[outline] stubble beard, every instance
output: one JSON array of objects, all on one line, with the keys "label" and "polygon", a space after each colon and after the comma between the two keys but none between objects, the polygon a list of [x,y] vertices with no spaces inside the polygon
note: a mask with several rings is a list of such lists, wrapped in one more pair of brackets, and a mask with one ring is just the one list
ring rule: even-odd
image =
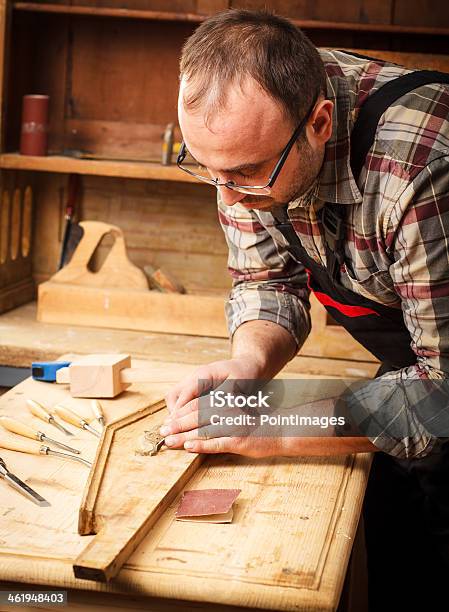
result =
[{"label": "stubble beard", "polygon": [[311,186],[315,180],[321,167],[324,155],[315,153],[307,141],[301,143],[300,148],[300,156],[301,162],[293,176],[290,182],[288,191],[276,199],[269,196],[262,197],[247,195],[240,203],[248,207],[252,207],[257,210],[268,210],[285,205],[304,194]]}]

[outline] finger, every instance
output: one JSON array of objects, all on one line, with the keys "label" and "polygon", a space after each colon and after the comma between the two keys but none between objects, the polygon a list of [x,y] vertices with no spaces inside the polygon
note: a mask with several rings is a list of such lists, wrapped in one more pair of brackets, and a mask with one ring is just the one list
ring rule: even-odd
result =
[{"label": "finger", "polygon": [[169,422],[165,424],[161,427],[159,431],[162,436],[168,436],[193,430],[198,427],[198,411],[194,411],[180,418],[174,418]]},{"label": "finger", "polygon": [[167,406],[167,408],[170,414],[174,411],[176,402],[179,396],[181,390],[177,387],[179,386],[177,385],[169,391],[166,395],[165,398],[165,402]]},{"label": "finger", "polygon": [[176,409],[165,419],[164,424],[170,424],[173,420],[177,420],[182,417],[194,412],[198,412],[199,408],[199,398],[195,398],[180,408]]},{"label": "finger", "polygon": [[237,449],[235,439],[230,437],[223,437],[221,438],[215,438],[208,440],[195,439],[187,440],[184,444],[184,449],[193,453],[205,453],[209,454],[226,453],[236,453]]},{"label": "finger", "polygon": [[191,377],[185,381],[179,394],[175,404],[175,410],[178,410],[183,407],[189,402],[199,397],[204,393],[205,389],[211,386],[211,381],[204,378],[201,378],[201,374],[197,375]]},{"label": "finger", "polygon": [[196,440],[201,437],[198,428],[195,428],[189,431],[167,436],[164,441],[165,444],[168,448],[175,449],[183,448],[185,441]]}]

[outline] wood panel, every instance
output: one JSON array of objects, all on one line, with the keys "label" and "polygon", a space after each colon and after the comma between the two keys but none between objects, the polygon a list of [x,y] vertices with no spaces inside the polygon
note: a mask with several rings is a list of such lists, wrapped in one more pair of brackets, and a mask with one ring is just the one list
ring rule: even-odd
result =
[{"label": "wood panel", "polygon": [[70,51],[71,72],[68,84],[68,96],[70,103],[66,111],[66,148],[86,150],[104,156],[127,158],[160,159],[163,133],[167,123],[177,121],[178,60],[183,41],[193,32],[189,24],[126,20],[118,21],[108,19],[96,20],[74,17],[71,23],[72,40]]},{"label": "wood panel", "polygon": [[[279,14],[293,19],[306,20],[322,20],[328,22],[334,22],[389,23],[391,14],[391,0],[385,0],[381,2],[377,0],[355,0],[339,2],[335,2],[328,0],[272,0],[269,4],[268,8]],[[267,7],[267,3],[262,0],[231,0],[231,7],[236,8],[261,9]]]},{"label": "wood panel", "polygon": [[214,13],[223,11],[230,7],[230,0],[196,0],[196,12],[202,14],[209,15]]},{"label": "wood panel", "polygon": [[440,27],[449,27],[449,2],[438,0],[413,0],[413,3],[408,0],[395,0],[394,4],[393,19],[393,23],[397,25]]}]

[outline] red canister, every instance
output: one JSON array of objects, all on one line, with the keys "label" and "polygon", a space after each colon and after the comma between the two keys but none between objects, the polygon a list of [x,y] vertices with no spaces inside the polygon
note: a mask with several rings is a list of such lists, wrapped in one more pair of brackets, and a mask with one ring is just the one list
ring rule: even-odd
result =
[{"label": "red canister", "polygon": [[48,118],[49,96],[45,95],[25,95],[23,98],[21,135],[20,144],[20,154],[25,155],[29,155],[42,156],[47,154]]}]

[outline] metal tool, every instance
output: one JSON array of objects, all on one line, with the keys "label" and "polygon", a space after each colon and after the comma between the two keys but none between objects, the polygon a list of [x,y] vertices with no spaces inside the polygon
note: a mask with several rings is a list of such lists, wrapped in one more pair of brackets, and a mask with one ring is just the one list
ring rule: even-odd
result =
[{"label": "metal tool", "polygon": [[105,423],[104,414],[100,403],[98,400],[94,399],[95,400],[91,400],[91,405],[92,411],[96,419],[99,423],[103,431],[105,427]]},{"label": "metal tool", "polygon": [[138,454],[145,456],[155,456],[165,443],[165,437],[161,436],[157,427],[157,429],[146,431],[145,430],[139,440],[139,447],[134,451]]},{"label": "metal tool", "polygon": [[44,433],[39,431],[36,431],[27,425],[16,419],[6,416],[0,416],[0,424],[7,430],[25,437],[54,445],[67,451],[76,454],[80,454],[80,451],[51,438]]},{"label": "metal tool", "polygon": [[70,409],[58,403],[54,408],[56,414],[62,419],[71,424],[88,431],[100,439],[101,435],[97,430],[92,427],[79,415],[74,412]]},{"label": "metal tool", "polygon": [[28,399],[26,402],[32,414],[38,418],[54,426],[59,430],[65,434],[69,436],[75,435],[55,420],[54,416],[43,406],[39,403],[34,400]]},{"label": "metal tool", "polygon": [[6,438],[8,439],[0,438],[0,448],[3,448],[14,451],[37,455],[41,454],[60,457],[73,460],[82,463],[90,468],[93,465],[88,461],[76,455],[65,453],[51,449],[48,446],[39,444],[34,441]]},{"label": "metal tool", "polygon": [[46,382],[56,382],[56,372],[60,369],[64,367],[69,367],[71,363],[70,361],[52,361],[48,362],[33,362],[31,366],[31,374],[33,379]]},{"label": "metal tool", "polygon": [[18,491],[24,495],[29,499],[38,505],[42,507],[47,507],[51,505],[48,501],[30,487],[16,476],[8,470],[6,464],[2,458],[0,458],[0,478],[2,478],[11,486]]}]

